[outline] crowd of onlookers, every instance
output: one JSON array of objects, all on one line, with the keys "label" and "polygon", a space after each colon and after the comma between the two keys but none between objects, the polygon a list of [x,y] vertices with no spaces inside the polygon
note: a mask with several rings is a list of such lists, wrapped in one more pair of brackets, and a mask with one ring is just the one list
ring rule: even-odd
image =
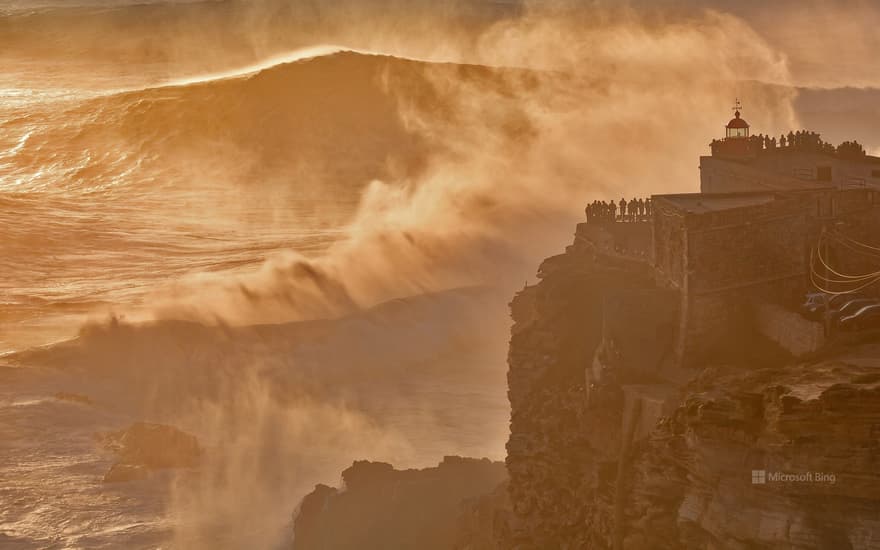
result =
[{"label": "crowd of onlookers", "polygon": [[[785,148],[812,152],[820,152],[828,154],[835,154],[844,158],[860,158],[866,155],[864,147],[856,141],[845,141],[837,146],[823,140],[820,134],[812,131],[801,130],[780,135],[778,138],[762,134],[754,135],[740,139],[747,141],[752,151],[772,151]],[[717,139],[710,144],[713,148],[726,141]]]},{"label": "crowd of onlookers", "polygon": [[652,212],[652,202],[650,197],[644,199],[640,198],[627,200],[622,197],[619,202],[612,201],[594,201],[585,208],[586,217],[588,222],[613,222],[615,221],[626,222],[644,221],[651,218]]}]

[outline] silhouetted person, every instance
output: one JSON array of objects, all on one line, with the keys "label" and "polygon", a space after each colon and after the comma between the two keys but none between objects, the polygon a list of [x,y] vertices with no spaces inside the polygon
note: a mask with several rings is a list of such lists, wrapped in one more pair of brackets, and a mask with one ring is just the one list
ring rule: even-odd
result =
[{"label": "silhouetted person", "polygon": [[619,201],[620,213],[620,217],[621,221],[625,221],[625,217],[627,212],[627,204],[624,198],[620,198],[622,199]]},{"label": "silhouetted person", "polygon": [[647,217],[650,218],[652,214],[652,200],[650,197],[645,199],[645,212]]},{"label": "silhouetted person", "polygon": [[616,222],[616,216],[617,206],[613,200],[611,201],[610,202],[610,221],[614,222],[615,220]]}]

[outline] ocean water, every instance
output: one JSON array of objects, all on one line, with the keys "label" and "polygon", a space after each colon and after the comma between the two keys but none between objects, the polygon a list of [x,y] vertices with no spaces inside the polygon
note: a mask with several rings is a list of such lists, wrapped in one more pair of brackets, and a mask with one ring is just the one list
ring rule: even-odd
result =
[{"label": "ocean water", "polygon": [[[331,314],[305,314],[297,301],[312,290],[265,291],[247,316],[215,314],[211,291],[197,299],[197,312],[165,313],[165,307],[211,284],[223,284],[250,300],[260,283],[239,283],[270,273],[280,285],[298,278],[272,265],[317,261],[348,238],[371,180],[407,178],[424,164],[424,146],[399,117],[397,98],[382,82],[382,76],[394,75],[418,89],[427,87],[417,62],[353,52],[319,44],[226,64],[214,60],[200,68],[173,66],[136,51],[124,64],[84,54],[61,62],[57,52],[37,52],[26,24],[55,25],[53,17],[68,17],[72,2],[0,2],[0,27],[14,29],[27,48],[6,35],[0,77],[0,548],[270,548],[290,543],[289,523],[298,500],[317,482],[334,483],[340,471],[358,458],[386,459],[403,466],[429,466],[448,453],[502,457],[507,411],[503,382],[503,323],[491,337],[474,330],[488,311],[501,318],[506,296],[467,289],[434,295],[402,290],[404,300],[369,309],[372,303],[350,303]],[[144,481],[105,485],[101,479],[115,458],[97,442],[96,435],[143,420],[172,424],[197,435],[208,455],[198,472],[161,472]],[[89,10],[120,9],[121,2],[78,2]]]},{"label": "ocean water", "polygon": [[[295,86],[302,68],[310,79],[323,68],[291,66],[271,61],[215,75],[199,75],[144,86],[102,89],[83,75],[84,88],[14,88],[8,76],[0,109],[0,223],[4,230],[0,287],[4,307],[0,351],[9,351],[73,336],[78,326],[91,315],[104,316],[144,304],[144,294],[164,282],[195,272],[222,272],[254,268],[275,252],[290,250],[314,256],[337,239],[354,213],[362,189],[384,158],[348,157],[348,166],[335,166],[332,175],[319,173],[338,151],[336,141],[353,143],[363,136],[335,137],[357,106],[345,105],[346,98],[329,98],[328,118],[304,125],[315,91],[281,96],[275,91],[285,78]],[[384,120],[377,117],[366,131],[385,132],[395,124],[386,98]],[[339,60],[311,59],[333,71]],[[309,55],[293,53],[285,61]],[[76,73],[57,78],[78,79]]]}]

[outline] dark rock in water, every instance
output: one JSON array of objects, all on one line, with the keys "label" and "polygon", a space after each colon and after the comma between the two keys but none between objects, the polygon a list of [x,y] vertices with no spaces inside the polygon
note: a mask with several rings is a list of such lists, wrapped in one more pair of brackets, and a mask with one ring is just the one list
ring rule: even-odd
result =
[{"label": "dark rock in water", "polygon": [[105,482],[127,481],[147,477],[152,470],[176,468],[190,468],[199,465],[201,450],[197,438],[171,426],[138,422],[127,429],[103,435],[103,442],[107,448],[118,454],[119,460],[111,468],[104,477]]},{"label": "dark rock in water", "polygon": [[[338,489],[319,484],[301,503],[294,522],[295,540],[293,546],[294,550],[369,550],[416,549],[423,550],[461,548],[494,548],[490,546],[462,545],[463,538],[474,540],[469,533],[462,533],[462,525],[474,525],[480,522],[473,516],[480,513],[480,497],[491,494],[506,478],[506,471],[503,463],[480,459],[445,457],[438,467],[419,470],[395,470],[390,464],[365,461],[359,461],[342,473],[344,488]],[[482,510],[489,509],[489,501],[483,501]]]}]

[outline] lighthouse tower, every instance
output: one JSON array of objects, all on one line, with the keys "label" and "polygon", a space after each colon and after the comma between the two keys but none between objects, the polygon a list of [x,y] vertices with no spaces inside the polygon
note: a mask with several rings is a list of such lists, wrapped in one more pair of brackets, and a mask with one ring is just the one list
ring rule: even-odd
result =
[{"label": "lighthouse tower", "polygon": [[745,120],[741,118],[740,105],[739,100],[737,100],[737,104],[735,108],[735,115],[726,126],[726,140],[749,138],[749,125]]},{"label": "lighthouse tower", "polygon": [[725,128],[725,137],[721,140],[714,140],[711,144],[712,156],[724,157],[734,159],[741,159],[754,158],[757,154],[758,148],[750,137],[750,127],[746,120],[742,118],[741,113],[742,106],[738,98],[734,107],[734,117],[727,124]]}]

